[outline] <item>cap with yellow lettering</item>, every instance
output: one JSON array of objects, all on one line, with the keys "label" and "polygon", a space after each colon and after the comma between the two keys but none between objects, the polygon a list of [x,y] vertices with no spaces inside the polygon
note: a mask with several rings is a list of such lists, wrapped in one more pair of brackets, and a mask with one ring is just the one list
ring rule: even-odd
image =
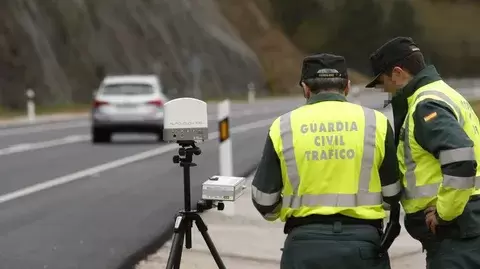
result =
[{"label": "cap with yellow lettering", "polygon": [[[300,86],[302,81],[312,78],[330,78],[339,77],[347,79],[348,77],[347,66],[346,61],[344,57],[332,54],[325,53],[321,53],[305,57],[303,61],[301,77],[299,82]],[[326,73],[319,73],[318,71],[324,69],[332,69],[338,72]]]}]

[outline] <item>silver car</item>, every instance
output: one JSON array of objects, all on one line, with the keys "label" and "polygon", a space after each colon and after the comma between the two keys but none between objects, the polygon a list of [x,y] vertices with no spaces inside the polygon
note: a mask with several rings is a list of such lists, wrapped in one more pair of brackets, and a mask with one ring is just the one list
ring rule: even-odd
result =
[{"label": "silver car", "polygon": [[163,138],[163,104],[169,100],[162,91],[160,80],[154,75],[124,75],[120,76],[108,76],[102,81],[98,90],[94,95],[94,99],[92,111],[92,143],[103,143],[111,141],[112,134],[117,132],[128,133],[155,133],[158,137],[160,142]]}]

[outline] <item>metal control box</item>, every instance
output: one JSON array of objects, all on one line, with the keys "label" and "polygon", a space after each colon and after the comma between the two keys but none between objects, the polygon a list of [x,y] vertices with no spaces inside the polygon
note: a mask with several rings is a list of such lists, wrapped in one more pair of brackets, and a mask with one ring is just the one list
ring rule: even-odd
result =
[{"label": "metal control box", "polygon": [[246,187],[246,177],[214,176],[202,184],[202,199],[206,200],[225,201],[234,201],[243,194],[244,190]]}]

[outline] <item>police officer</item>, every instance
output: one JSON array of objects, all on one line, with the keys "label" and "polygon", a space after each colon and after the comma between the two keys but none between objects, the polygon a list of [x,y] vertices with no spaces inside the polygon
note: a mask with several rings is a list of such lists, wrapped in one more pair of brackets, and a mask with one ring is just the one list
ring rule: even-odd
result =
[{"label": "police officer", "polygon": [[379,255],[379,251],[382,232],[382,222],[385,216],[382,200],[399,206],[401,185],[399,181],[393,131],[386,117],[377,111],[347,102],[346,97],[350,88],[345,59],[340,56],[329,54],[317,54],[304,58],[300,84],[303,89],[307,104],[277,118],[270,127],[262,158],[252,183],[252,199],[255,207],[266,220],[273,221],[279,219],[285,223],[284,231],[287,235],[281,260],[281,269],[344,269],[357,268],[390,269],[388,254]]},{"label": "police officer", "polygon": [[463,96],[446,84],[432,65],[426,66],[422,52],[410,37],[396,37],[386,43],[370,56],[371,63],[375,78],[367,87],[373,87],[378,84],[382,85],[386,92],[393,94],[392,103],[398,156],[405,190],[402,205],[406,213],[405,227],[412,237],[420,241],[426,251],[427,268],[434,269],[475,269],[480,268],[480,186],[478,178],[477,162],[480,158],[480,126],[478,118]]}]

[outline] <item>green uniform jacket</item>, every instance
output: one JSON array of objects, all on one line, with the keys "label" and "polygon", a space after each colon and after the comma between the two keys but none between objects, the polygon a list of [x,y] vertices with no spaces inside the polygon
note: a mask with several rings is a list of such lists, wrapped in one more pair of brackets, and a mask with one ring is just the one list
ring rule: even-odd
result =
[{"label": "green uniform jacket", "polygon": [[[414,135],[416,140],[421,147],[437,158],[439,157],[439,151],[446,150],[469,147],[473,147],[473,142],[464,131],[458,122],[454,113],[448,105],[442,101],[427,99],[418,104],[413,116],[414,124],[415,122]],[[407,99],[418,89],[430,83],[440,80],[442,79],[434,66],[428,66],[418,74],[401,90],[394,95],[391,101],[394,116],[395,136],[395,144],[398,145],[399,138],[404,135],[401,130],[402,125],[404,121],[408,110]],[[476,161],[461,161],[442,166],[442,174],[447,175],[465,177],[475,176],[477,164]],[[435,111],[437,115],[433,121],[425,122],[423,118],[429,115]],[[437,213],[438,220],[442,223],[448,223],[440,218]]]}]

